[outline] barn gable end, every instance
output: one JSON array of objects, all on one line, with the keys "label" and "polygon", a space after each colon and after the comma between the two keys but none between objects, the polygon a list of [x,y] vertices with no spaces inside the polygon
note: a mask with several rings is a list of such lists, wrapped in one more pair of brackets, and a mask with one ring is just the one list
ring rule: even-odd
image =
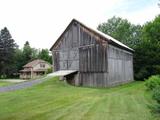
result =
[{"label": "barn gable end", "polygon": [[60,70],[64,70],[71,69],[78,70],[79,68],[79,58],[78,45],[79,47],[78,32],[79,32],[78,27],[77,25],[72,23],[72,24],[69,25],[63,34],[62,34],[53,47],[52,52],[53,57],[54,61],[54,69],[55,71]]}]

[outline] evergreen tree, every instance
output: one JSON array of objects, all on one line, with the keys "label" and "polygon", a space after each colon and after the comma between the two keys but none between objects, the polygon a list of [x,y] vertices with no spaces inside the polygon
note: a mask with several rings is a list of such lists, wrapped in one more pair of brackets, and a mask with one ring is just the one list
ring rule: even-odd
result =
[{"label": "evergreen tree", "polygon": [[38,50],[35,48],[33,48],[31,47],[29,42],[27,41],[26,41],[23,48],[22,53],[23,58],[22,62],[23,60],[22,65],[24,65],[33,60],[38,58]]},{"label": "evergreen tree", "polygon": [[17,48],[15,51],[15,58],[14,56],[15,60],[15,65],[14,63],[15,67],[15,70],[18,74],[20,69],[21,70],[23,68],[24,62],[23,53],[22,49]]},{"label": "evergreen tree", "polygon": [[1,30],[0,35],[0,77],[5,76],[9,76],[13,74],[14,72],[13,66],[14,62],[14,56],[15,50],[17,46],[12,38],[12,37],[8,29],[5,26],[5,28]]},{"label": "evergreen tree", "polygon": [[32,48],[30,46],[29,42],[27,40],[25,44],[24,43],[23,52],[23,60],[24,64],[25,64],[30,61],[32,60]]},{"label": "evergreen tree", "polygon": [[31,59],[31,56],[32,52],[31,54],[32,50],[28,41],[26,41],[23,48],[23,54],[26,59],[29,60]]}]

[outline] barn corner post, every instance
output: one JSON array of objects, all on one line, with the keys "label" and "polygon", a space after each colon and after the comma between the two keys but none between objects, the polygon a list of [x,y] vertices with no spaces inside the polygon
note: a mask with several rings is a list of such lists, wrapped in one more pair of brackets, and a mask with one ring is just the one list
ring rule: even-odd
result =
[{"label": "barn corner post", "polygon": [[54,64],[54,55],[52,50],[51,49],[52,59],[52,72],[54,72],[55,67],[54,66],[55,62]]}]

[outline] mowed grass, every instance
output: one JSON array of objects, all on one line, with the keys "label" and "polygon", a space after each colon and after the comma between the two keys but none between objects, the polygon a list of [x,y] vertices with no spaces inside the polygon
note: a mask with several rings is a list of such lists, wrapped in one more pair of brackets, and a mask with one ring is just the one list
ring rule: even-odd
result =
[{"label": "mowed grass", "polygon": [[14,84],[14,83],[3,81],[0,80],[0,87],[7,86],[13,84]]},{"label": "mowed grass", "polygon": [[30,88],[25,89],[21,90],[3,93],[0,93],[0,120],[158,120],[159,118],[152,115],[148,106],[153,102],[149,94],[146,92],[145,87],[143,82],[136,82],[112,88],[91,88],[77,87],[71,86],[63,82],[58,80],[58,78],[53,78],[43,83]]}]

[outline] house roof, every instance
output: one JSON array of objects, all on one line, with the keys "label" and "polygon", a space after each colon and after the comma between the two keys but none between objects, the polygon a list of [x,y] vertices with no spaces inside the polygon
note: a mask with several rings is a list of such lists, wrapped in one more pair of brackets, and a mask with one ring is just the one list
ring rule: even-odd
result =
[{"label": "house roof", "polygon": [[56,44],[57,44],[60,39],[64,34],[73,22],[77,22],[78,23],[85,28],[94,33],[102,37],[106,40],[109,41],[109,42],[119,46],[133,52],[134,50],[131,48],[127,46],[119,41],[108,35],[103,33],[100,31],[96,29],[94,29],[90,27],[87,26],[81,22],[75,19],[73,19],[64,31],[56,41],[50,49],[51,51],[53,49]]},{"label": "house roof", "polygon": [[41,59],[37,59],[35,60],[34,60],[30,62],[23,66],[24,67],[32,67],[40,63],[45,63],[49,64],[49,63]]}]

